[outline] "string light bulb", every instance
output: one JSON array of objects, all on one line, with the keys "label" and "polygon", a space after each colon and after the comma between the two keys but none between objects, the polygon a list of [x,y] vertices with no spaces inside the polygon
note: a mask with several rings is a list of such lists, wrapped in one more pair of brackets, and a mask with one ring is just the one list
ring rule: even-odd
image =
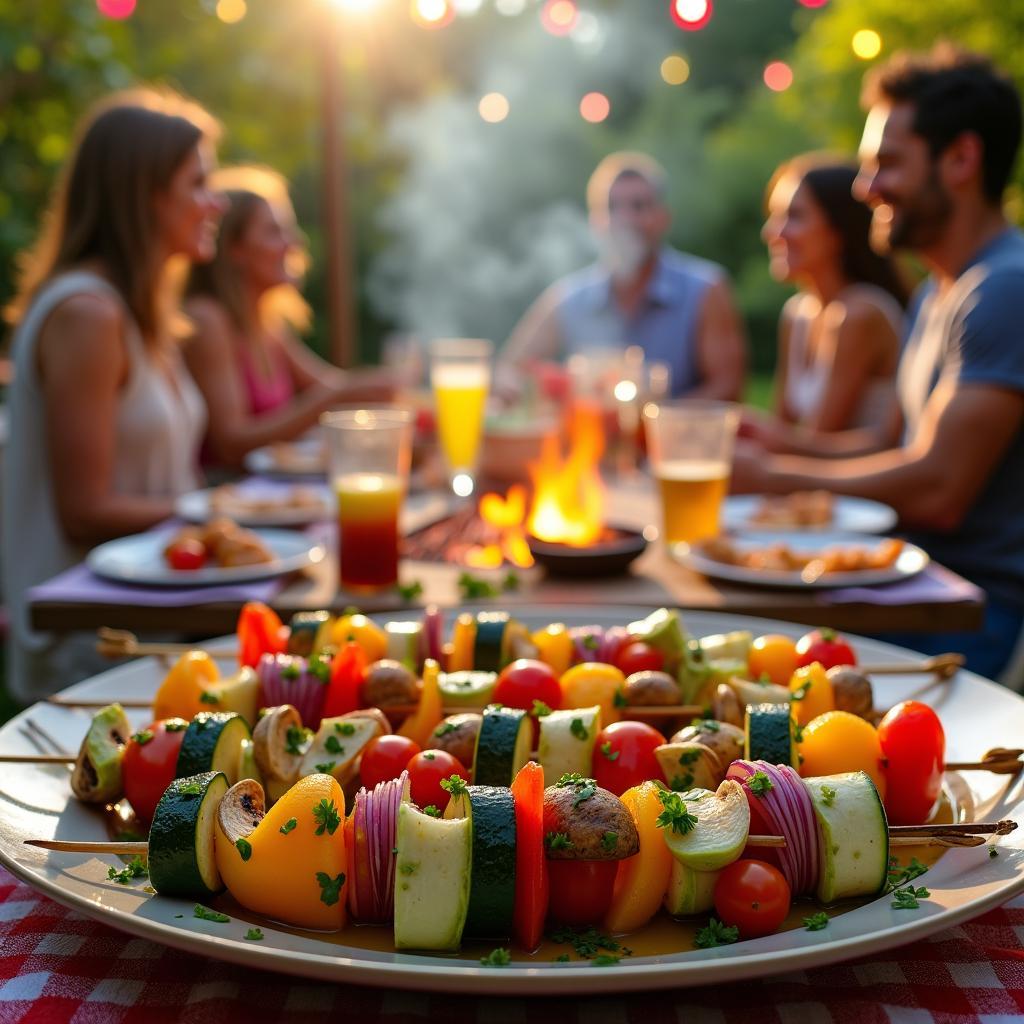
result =
[{"label": "string light bulb", "polygon": [[766,86],[773,91],[782,92],[789,88],[793,81],[793,72],[789,65],[782,61],[773,61],[766,66],[763,75],[763,79]]},{"label": "string light bulb", "polygon": [[711,19],[713,12],[713,5],[712,0],[672,0],[670,7],[670,15],[677,26],[686,31],[697,31],[705,27]]}]

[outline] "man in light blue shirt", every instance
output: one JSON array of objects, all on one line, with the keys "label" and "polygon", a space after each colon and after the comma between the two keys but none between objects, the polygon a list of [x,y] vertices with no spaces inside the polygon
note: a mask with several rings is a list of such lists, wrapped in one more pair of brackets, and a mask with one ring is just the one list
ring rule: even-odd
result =
[{"label": "man in light blue shirt", "polygon": [[676,251],[663,243],[672,219],[665,203],[665,171],[651,158],[639,153],[615,153],[601,162],[588,183],[587,196],[591,225],[602,253],[600,262],[557,281],[535,303],[514,330],[502,354],[503,367],[523,369],[532,361],[603,350],[620,351],[638,345],[648,363],[658,362],[668,367],[672,395],[735,400],[741,396],[746,360],[745,336],[724,269],[715,263]]}]

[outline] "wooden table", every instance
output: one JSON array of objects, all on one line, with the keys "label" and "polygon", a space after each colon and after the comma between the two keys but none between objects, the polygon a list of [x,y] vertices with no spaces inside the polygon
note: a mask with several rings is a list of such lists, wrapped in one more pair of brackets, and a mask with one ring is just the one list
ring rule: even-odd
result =
[{"label": "wooden table", "polygon": [[[616,604],[652,608],[667,605],[686,609],[723,611],[833,627],[855,633],[881,633],[889,631],[956,632],[977,629],[983,620],[983,601],[978,593],[957,594],[947,601],[892,604],[858,601],[836,604],[825,590],[756,588],[716,582],[688,570],[669,558],[661,544],[653,545],[632,565],[630,573],[609,579],[572,581],[546,578],[540,569],[519,571],[520,587],[493,600],[499,606],[524,609],[540,605],[563,607]],[[194,604],[177,607],[154,607],[62,601],[35,602],[31,609],[32,624],[37,629],[56,632],[91,631],[105,625],[140,632],[170,632],[204,636],[233,633],[241,601]],[[272,602],[284,618],[296,612],[328,608],[337,611],[354,603],[368,611],[408,607],[396,590],[369,600],[337,591],[336,559],[333,554],[305,575],[290,582]],[[463,601],[457,580],[463,569],[446,564],[406,561],[402,567],[403,582],[419,580],[425,589],[421,601],[450,607]],[[654,494],[642,489],[618,489],[609,494],[609,521],[641,527],[658,519]],[[444,500],[435,494],[412,501],[404,526],[411,530],[437,516],[445,509]],[[945,569],[951,582],[962,587],[964,580]],[[504,573],[492,573],[491,578],[499,580]]]}]

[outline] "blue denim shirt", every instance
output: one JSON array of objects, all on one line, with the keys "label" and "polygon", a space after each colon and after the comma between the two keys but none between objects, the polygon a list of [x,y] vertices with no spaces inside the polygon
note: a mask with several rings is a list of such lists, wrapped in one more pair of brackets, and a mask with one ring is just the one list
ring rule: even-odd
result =
[{"label": "blue denim shirt", "polygon": [[661,250],[646,294],[635,312],[627,317],[615,301],[609,272],[597,263],[564,278],[556,287],[559,291],[557,313],[564,353],[568,355],[598,348],[623,348],[635,344],[643,348],[646,360],[665,362],[671,369],[671,394],[679,395],[701,384],[697,363],[697,327],[705,293],[710,285],[724,277],[724,269],[714,263],[667,247]]}]

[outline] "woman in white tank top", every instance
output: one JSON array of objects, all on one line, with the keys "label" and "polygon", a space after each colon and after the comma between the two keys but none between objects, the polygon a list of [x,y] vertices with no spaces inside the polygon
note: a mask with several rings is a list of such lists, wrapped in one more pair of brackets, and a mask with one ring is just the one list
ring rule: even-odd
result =
[{"label": "woman in white tank top", "polygon": [[118,95],[100,105],[87,119],[43,232],[27,260],[19,294],[9,312],[17,323],[12,346],[14,377],[9,396],[10,430],[2,481],[2,572],[11,621],[8,680],[15,697],[28,701],[91,673],[96,666],[85,639],[60,641],[29,629],[28,589],[80,561],[87,550],[105,539],[146,529],[172,514],[175,496],[197,485],[198,449],[207,417],[201,396],[185,370],[173,335],[166,282],[171,259],[209,260],[221,204],[205,183],[215,126],[203,110],[178,98],[146,91]]},{"label": "woman in white tank top", "polygon": [[[832,443],[843,450],[887,447],[899,437],[900,422],[895,384],[907,294],[897,269],[890,259],[872,252],[869,242],[871,211],[851,195],[857,169],[829,157],[810,155],[792,160],[777,170],[767,190],[768,216],[762,234],[769,250],[772,276],[796,284],[800,290],[786,303],[780,323],[774,420],[760,420],[751,432],[773,450],[826,453]],[[840,439],[827,436],[855,430]]]}]

